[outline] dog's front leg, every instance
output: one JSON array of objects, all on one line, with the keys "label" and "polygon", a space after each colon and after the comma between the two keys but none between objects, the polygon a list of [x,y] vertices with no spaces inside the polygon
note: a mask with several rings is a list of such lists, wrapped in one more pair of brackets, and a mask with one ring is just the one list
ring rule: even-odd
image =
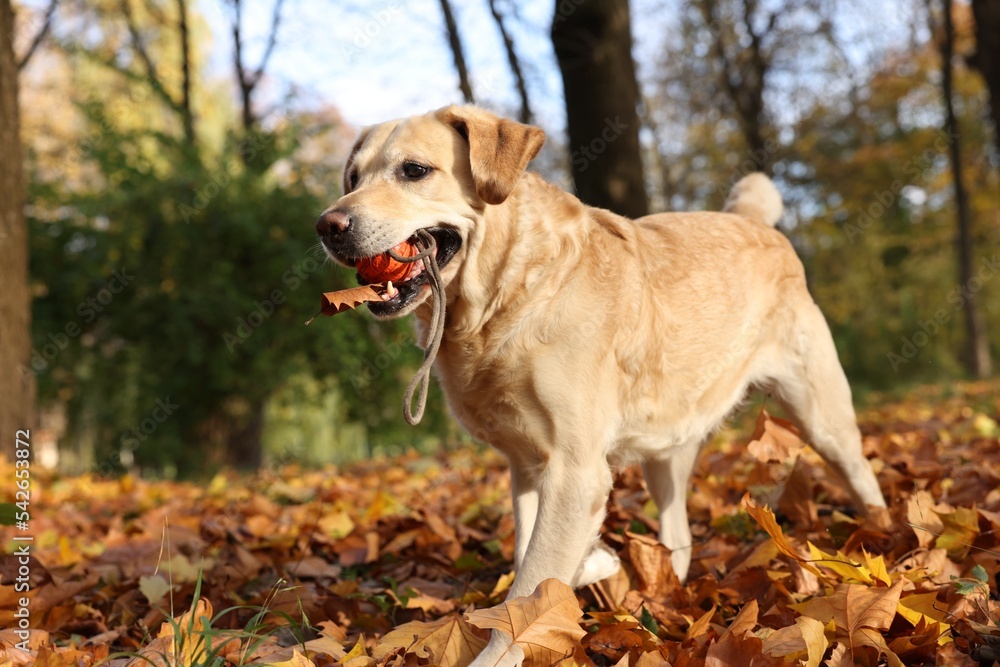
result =
[{"label": "dog's front leg", "polygon": [[530,469],[530,465],[519,461],[511,460],[511,478],[513,509],[515,525],[515,544],[514,563],[515,571],[519,571],[523,562],[535,524],[539,506],[538,481]]},{"label": "dog's front leg", "polygon": [[[518,565],[515,578],[508,595],[508,599],[530,595],[542,581],[552,577],[572,586],[583,561],[604,518],[606,502],[612,483],[611,471],[602,457],[584,461],[581,452],[574,452],[575,456],[553,455],[537,478],[537,516],[523,557]],[[504,634],[494,630],[488,645],[472,664],[473,667],[512,667],[523,662],[523,651]],[[529,508],[526,497],[522,510]]]}]

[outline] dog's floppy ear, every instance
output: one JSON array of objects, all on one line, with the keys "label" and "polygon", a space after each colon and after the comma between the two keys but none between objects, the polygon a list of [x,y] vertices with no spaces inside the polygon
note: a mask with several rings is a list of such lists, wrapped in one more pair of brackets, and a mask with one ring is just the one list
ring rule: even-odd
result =
[{"label": "dog's floppy ear", "polygon": [[540,128],[505,119],[476,107],[468,106],[451,106],[442,110],[442,119],[467,140],[473,180],[477,194],[487,204],[496,205],[506,200],[529,163],[538,153],[545,141],[545,133]]}]

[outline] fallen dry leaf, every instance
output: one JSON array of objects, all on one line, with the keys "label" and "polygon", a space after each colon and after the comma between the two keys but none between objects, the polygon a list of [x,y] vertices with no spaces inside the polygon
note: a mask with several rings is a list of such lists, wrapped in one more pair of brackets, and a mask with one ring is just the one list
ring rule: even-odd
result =
[{"label": "fallen dry leaf", "polygon": [[321,311],[304,323],[308,325],[320,314],[330,316],[356,308],[363,303],[375,301],[383,301],[382,293],[375,289],[380,285],[364,285],[356,287],[321,294]]},{"label": "fallen dry leaf", "polygon": [[290,660],[285,661],[270,663],[271,667],[316,667],[314,662],[313,662],[293,648],[293,654]]},{"label": "fallen dry leaf", "polygon": [[893,650],[886,644],[885,639],[881,631],[867,627],[863,627],[858,629],[852,636],[852,643],[849,647],[850,653],[854,654],[858,647],[869,647],[875,649],[880,657],[885,656],[888,667],[906,667]]},{"label": "fallen dry leaf", "polygon": [[935,510],[936,504],[931,494],[922,490],[917,492],[907,500],[907,517],[921,547],[928,547],[934,542],[935,538],[943,532],[944,527],[942,522]]},{"label": "fallen dry leaf", "polygon": [[968,555],[973,542],[979,533],[979,513],[973,508],[964,508],[960,507],[951,512],[936,512],[942,523],[944,531],[936,538],[935,546],[946,550],[949,556],[955,560],[962,560]]},{"label": "fallen dry leaf", "polygon": [[[94,475],[56,476],[37,470],[38,500],[34,503],[30,603],[34,630],[24,652],[11,630],[0,630],[0,667],[28,664],[179,666],[199,640],[193,616],[183,616],[201,596],[217,610],[232,607],[206,632],[220,667],[294,662],[296,650],[318,667],[415,667],[440,660],[431,637],[420,657],[403,646],[385,653],[378,645],[407,624],[447,625],[457,609],[488,605],[505,595],[511,579],[514,546],[508,466],[496,452],[458,447],[433,455],[410,453],[361,461],[342,468],[296,465],[272,467],[251,478],[222,472],[205,484]],[[811,452],[797,457],[794,469],[757,462],[740,445],[753,429],[756,413],[713,437],[696,466],[687,497],[694,543],[690,576],[684,585],[671,578],[667,550],[656,542],[657,514],[638,468],[624,468],[616,477],[600,539],[622,557],[624,568],[614,577],[576,592],[586,617],[574,610],[557,631],[565,638],[562,665],[699,666],[730,663],[760,665],[780,660],[817,667],[825,661],[834,666],[905,664],[971,665],[1000,654],[1000,603],[991,597],[1000,567],[992,552],[1000,551],[1000,478],[994,465],[1000,437],[977,434],[969,426],[976,415],[1000,416],[1000,381],[921,388],[902,400],[859,412],[864,445],[891,506],[862,518],[851,510],[843,487]],[[20,593],[0,570],[0,628],[16,628]],[[868,595],[887,604],[863,622],[849,603]],[[263,617],[265,638],[252,642],[240,636],[263,608],[279,612]],[[780,499],[776,513],[742,497],[749,487]],[[168,601],[175,605],[180,640],[162,626]],[[302,645],[293,640],[306,618],[321,634]],[[0,526],[0,543],[10,544],[16,527]],[[14,466],[0,458],[0,479],[14,476]],[[134,656],[122,662],[104,660],[113,651]],[[844,618],[829,608],[839,594]],[[902,586],[895,608],[885,596]],[[759,604],[755,626],[751,600]]]},{"label": "fallen dry leaf", "polygon": [[810,564],[808,559],[804,558],[787,539],[777,522],[773,512],[768,506],[761,506],[752,500],[748,492],[742,498],[741,505],[756,522],[771,538],[780,553],[796,561],[805,569],[814,574],[819,574],[818,570]]},{"label": "fallen dry leaf", "polygon": [[580,639],[587,633],[579,626],[579,619],[583,614],[572,588],[555,579],[547,579],[540,584],[530,596],[515,598],[493,608],[475,611],[466,615],[469,623],[480,628],[496,629],[512,637],[515,644],[523,649],[527,663],[538,666],[551,664],[575,651],[580,645]]},{"label": "fallen dry leaf", "polygon": [[652,599],[662,599],[666,597],[675,589],[681,585],[673,569],[671,561],[670,551],[656,539],[650,536],[627,533],[628,543],[628,557],[634,569],[638,582],[638,589],[641,594]]},{"label": "fallen dry leaf", "polygon": [[466,621],[457,616],[450,616],[431,622],[410,622],[399,626],[381,638],[373,651],[373,656],[378,662],[397,649],[404,648],[406,654],[412,654],[420,658],[426,658],[443,667],[466,667],[486,645],[486,639],[478,634]]},{"label": "fallen dry leaf", "polygon": [[791,606],[795,610],[822,623],[833,621],[837,629],[837,637],[847,645],[852,655],[859,647],[870,646],[882,651],[891,653],[888,647],[873,638],[873,634],[881,638],[881,632],[887,631],[896,615],[904,580],[900,577],[892,587],[870,587],[859,584],[839,584],[830,594]]},{"label": "fallen dry leaf", "polygon": [[186,612],[178,618],[163,623],[158,634],[158,638],[173,638],[172,654],[183,665],[194,665],[196,660],[204,660],[206,653],[206,639],[205,630],[209,627],[209,623],[213,613],[212,605],[208,600],[201,598],[193,609]]},{"label": "fallen dry leaf", "polygon": [[801,660],[805,663],[805,667],[819,667],[829,643],[825,635],[824,624],[817,619],[807,616],[801,616],[795,619],[795,624],[780,629],[773,633],[763,642],[762,651],[770,655]]},{"label": "fallen dry leaf", "polygon": [[702,635],[707,631],[718,608],[718,604],[713,604],[709,610],[699,616],[689,627],[686,633],[686,638],[691,639],[696,638]]},{"label": "fallen dry leaf", "polygon": [[799,430],[790,421],[771,416],[763,406],[758,416],[755,429],[747,448],[748,452],[758,460],[764,463],[773,462],[782,462],[799,454],[806,444],[801,440]]}]

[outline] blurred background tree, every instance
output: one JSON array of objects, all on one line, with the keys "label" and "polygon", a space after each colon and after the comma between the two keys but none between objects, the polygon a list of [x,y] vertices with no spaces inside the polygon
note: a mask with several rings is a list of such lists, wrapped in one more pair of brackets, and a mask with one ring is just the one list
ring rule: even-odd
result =
[{"label": "blurred background tree", "polygon": [[[409,322],[375,323],[361,313],[301,325],[318,308],[318,294],[354,282],[350,271],[328,267],[312,235],[312,221],[338,194],[341,164],[360,125],[468,99],[546,128],[550,141],[532,167],[592,202],[627,214],[720,207],[732,183],[757,169],[773,175],[789,208],[782,224],[806,265],[812,291],[830,321],[845,366],[857,390],[986,374],[1000,324],[1000,142],[996,139],[998,16],[996,0],[908,0],[888,6],[856,0],[833,4],[814,0],[562,0],[546,5],[519,0],[421,0],[415,3],[302,0],[168,0],[24,1],[12,9],[0,0],[0,142],[12,140],[17,59],[33,54],[20,75],[21,134],[27,207],[17,205],[17,152],[4,146],[0,177],[2,229],[16,230],[22,209],[30,232],[31,345],[16,342],[29,325],[23,244],[15,234],[0,238],[0,269],[6,288],[0,299],[0,429],[30,422],[31,380],[38,383],[40,453],[67,469],[197,475],[222,465],[252,468],[273,460],[344,460],[412,447],[431,449],[461,439],[437,392],[422,426],[411,430],[400,418],[401,391],[419,361]],[[608,121],[627,127],[608,135]]]},{"label": "blurred background tree", "polygon": [[[317,190],[309,151],[339,148],[354,137],[333,111],[290,115],[265,124],[254,106],[253,93],[273,48],[282,3],[275,5],[271,39],[259,66],[250,69],[241,48],[241,2],[230,2],[238,100],[233,100],[202,70],[204,29],[184,0],[131,6],[131,0],[116,5],[88,5],[69,18],[101,27],[102,39],[90,45],[69,37],[60,43],[59,61],[73,81],[73,119],[37,117],[30,131],[63,140],[30,144],[32,246],[36,343],[30,366],[39,381],[43,398],[64,410],[67,425],[61,447],[64,465],[111,471],[133,466],[185,475],[223,465],[254,469],[262,463],[265,439],[275,454],[316,460],[367,455],[382,446],[413,441],[411,435],[392,425],[407,373],[419,358],[406,322],[379,326],[362,317],[345,318],[332,328],[323,321],[306,330],[302,322],[318,308],[318,292],[343,287],[352,280],[345,272],[333,273],[308,228],[328,200],[337,197],[330,178]],[[452,429],[439,410],[428,419],[423,433],[438,440]],[[305,396],[308,403],[290,415],[287,405]],[[381,363],[382,354],[392,355],[392,365]],[[317,421],[307,408],[324,413]]]},{"label": "blurred background tree", "polygon": [[19,57],[14,50],[15,19],[10,0],[0,0],[0,272],[0,283],[5,287],[0,293],[0,378],[0,432],[4,433],[0,454],[13,458],[17,432],[25,429],[30,430],[34,422],[36,389],[33,375],[20,371],[28,361],[31,344],[31,308],[28,267],[28,231],[24,213],[24,194],[18,86],[18,72],[27,62],[47,30],[52,9],[47,13],[45,22],[35,35],[24,55]]}]

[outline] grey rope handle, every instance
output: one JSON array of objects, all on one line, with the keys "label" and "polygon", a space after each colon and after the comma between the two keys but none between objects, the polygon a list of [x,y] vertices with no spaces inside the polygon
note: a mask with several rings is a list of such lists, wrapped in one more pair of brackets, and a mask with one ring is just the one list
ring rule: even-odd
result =
[{"label": "grey rope handle", "polygon": [[[402,257],[390,249],[389,254],[394,260],[404,263],[411,263],[422,260],[429,277],[433,301],[432,306],[432,314],[427,348],[425,349],[423,362],[405,390],[403,402],[403,415],[408,424],[415,425],[420,422],[425,411],[432,368],[442,341],[445,323],[445,306],[444,289],[439,266],[436,257],[437,244],[433,236],[425,230],[417,230],[416,235],[425,247],[419,252],[411,257]],[[420,390],[417,399],[417,407],[414,413],[412,402],[418,386]]]}]

